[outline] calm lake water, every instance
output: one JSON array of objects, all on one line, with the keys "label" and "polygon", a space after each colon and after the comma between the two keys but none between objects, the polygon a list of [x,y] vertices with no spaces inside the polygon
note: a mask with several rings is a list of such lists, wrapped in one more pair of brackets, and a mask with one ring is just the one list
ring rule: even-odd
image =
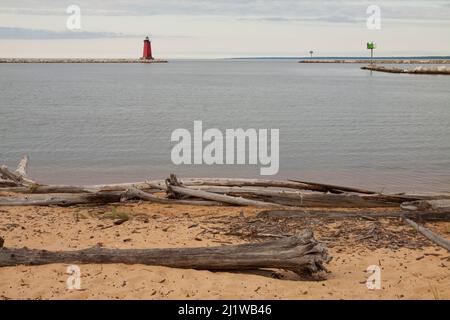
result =
[{"label": "calm lake water", "polygon": [[450,191],[450,77],[442,76],[382,74],[360,70],[358,65],[328,64],[299,64],[294,61],[263,61],[219,60],[214,61],[172,61],[167,64],[32,64],[0,65],[0,162],[14,167],[24,152],[30,155],[30,175],[43,182],[72,184],[141,181],[147,178],[161,178],[174,171],[181,176],[236,176],[259,177],[259,166],[176,166],[171,164],[170,152],[173,145],[170,141],[172,130],[186,128],[193,132],[193,120],[202,120],[204,128],[280,128],[280,170],[277,178],[301,179],[368,187],[380,190]]}]

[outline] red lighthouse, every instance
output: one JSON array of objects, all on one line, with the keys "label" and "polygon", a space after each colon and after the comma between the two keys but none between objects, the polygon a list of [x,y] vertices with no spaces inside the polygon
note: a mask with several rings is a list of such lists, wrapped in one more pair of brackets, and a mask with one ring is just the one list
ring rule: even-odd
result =
[{"label": "red lighthouse", "polygon": [[143,59],[152,60],[153,60],[151,45],[151,40],[150,42],[149,37],[146,37],[144,41],[143,55]]}]

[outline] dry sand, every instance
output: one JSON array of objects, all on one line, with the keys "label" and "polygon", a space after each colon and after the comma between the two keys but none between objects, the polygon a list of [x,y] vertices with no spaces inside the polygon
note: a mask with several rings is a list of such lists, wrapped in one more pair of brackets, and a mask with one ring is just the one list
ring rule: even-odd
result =
[{"label": "dry sand", "polygon": [[[278,271],[262,275],[237,273],[188,270],[139,265],[81,265],[81,290],[67,290],[67,265],[23,266],[0,268],[0,299],[450,299],[450,253],[434,245],[399,221],[384,220],[378,224],[372,221],[363,219],[358,221],[335,221],[329,220],[301,222],[289,226],[290,230],[313,226],[317,239],[328,241],[333,259],[327,266],[329,272],[323,281],[305,280],[290,272]],[[5,247],[25,247],[52,250],[70,250],[86,248],[101,243],[108,248],[142,248],[212,246],[242,243],[248,241],[261,241],[241,236],[222,234],[221,230],[230,229],[234,223],[247,219],[253,219],[259,209],[249,208],[177,206],[141,203],[132,203],[95,207],[54,208],[50,207],[0,207],[0,234],[5,240]],[[379,246],[374,239],[360,239],[362,231],[375,227],[392,232],[390,236],[396,239],[392,246],[384,239]],[[378,290],[368,290],[365,283],[368,276],[365,269],[371,265],[379,265],[381,269],[382,288]],[[450,237],[450,223],[426,224],[446,237]],[[125,213],[132,219],[120,225],[114,225],[110,215],[116,216],[117,212]]]}]

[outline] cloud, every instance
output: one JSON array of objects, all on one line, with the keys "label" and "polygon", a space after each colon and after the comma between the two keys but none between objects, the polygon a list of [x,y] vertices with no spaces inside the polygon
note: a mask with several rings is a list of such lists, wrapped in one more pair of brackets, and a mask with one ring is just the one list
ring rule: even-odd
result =
[{"label": "cloud", "polygon": [[[340,23],[353,21],[366,17],[366,9],[369,5],[376,4],[381,7],[383,15],[390,19],[421,20],[448,20],[450,16],[450,0],[377,0],[375,4],[373,0],[324,0],[320,1],[314,0],[146,0],[76,0],[72,3],[81,7],[82,13],[86,15],[117,16],[123,15],[127,16],[180,15],[209,15],[232,16],[245,18],[253,16],[268,19],[272,17],[279,17],[283,19],[316,20]],[[0,13],[11,14],[58,15],[66,15],[65,9],[69,3],[56,0],[42,0],[38,2],[34,0],[2,0],[0,7]]]},{"label": "cloud", "polygon": [[97,32],[75,31],[54,31],[22,28],[0,27],[0,39],[19,40],[37,40],[68,39],[87,39],[110,38],[128,38],[143,37],[143,35],[128,35],[116,33],[104,32]]},{"label": "cloud", "polygon": [[354,18],[346,16],[334,15],[327,15],[329,16],[305,17],[296,18],[280,17],[250,17],[238,18],[239,21],[252,21],[273,22],[319,22],[342,23],[358,23],[366,19],[360,18]]}]

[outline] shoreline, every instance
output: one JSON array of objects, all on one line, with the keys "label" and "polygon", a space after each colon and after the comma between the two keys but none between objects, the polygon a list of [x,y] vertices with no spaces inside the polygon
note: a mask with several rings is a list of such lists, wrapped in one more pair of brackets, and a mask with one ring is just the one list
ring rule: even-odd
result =
[{"label": "shoreline", "polygon": [[157,63],[167,63],[167,60],[159,59],[139,59],[117,58],[110,58],[106,59],[98,58],[0,58],[0,63],[142,63],[146,64]]}]

